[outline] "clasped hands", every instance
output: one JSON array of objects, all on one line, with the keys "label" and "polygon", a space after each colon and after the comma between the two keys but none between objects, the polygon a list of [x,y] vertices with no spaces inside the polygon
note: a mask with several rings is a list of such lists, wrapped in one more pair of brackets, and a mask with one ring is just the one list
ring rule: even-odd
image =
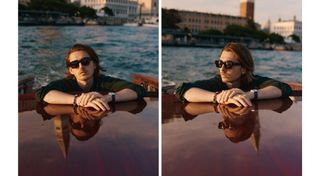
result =
[{"label": "clasped hands", "polygon": [[110,95],[103,95],[97,92],[90,92],[86,93],[82,93],[80,96],[76,97],[76,99],[75,101],[78,106],[87,107],[91,107],[98,111],[103,111],[110,110],[108,103],[109,102],[112,100]]},{"label": "clasped hands", "polygon": [[245,107],[252,106],[252,104],[249,95],[250,92],[245,92],[240,89],[236,88],[231,88],[233,89],[225,90],[224,90],[216,95],[216,102],[220,104],[234,104],[237,106],[241,106]]}]

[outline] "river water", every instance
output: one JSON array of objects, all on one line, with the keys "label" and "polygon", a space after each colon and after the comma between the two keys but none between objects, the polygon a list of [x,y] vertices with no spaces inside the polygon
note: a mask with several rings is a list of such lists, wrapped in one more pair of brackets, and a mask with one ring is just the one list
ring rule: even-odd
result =
[{"label": "river water", "polygon": [[97,53],[100,58],[101,64],[106,70],[104,74],[128,80],[130,80],[130,74],[135,73],[140,73],[158,78],[158,28],[138,27],[114,26],[66,26],[62,27],[50,26],[37,26],[27,27],[19,26],[19,67],[19,79],[30,74],[35,76],[34,88],[37,88],[54,80],[63,78],[66,70],[64,57],[71,46],[76,43],[82,43],[91,46]]},{"label": "river water", "polygon": [[[168,47],[162,47],[162,80],[171,81],[179,84],[183,82],[187,82],[212,78],[218,70],[214,65],[214,60],[217,60],[221,49],[219,48],[202,48]],[[255,64],[255,74],[269,77],[283,81],[290,81],[302,83],[302,52],[290,51],[282,51],[260,50],[251,50]]]}]

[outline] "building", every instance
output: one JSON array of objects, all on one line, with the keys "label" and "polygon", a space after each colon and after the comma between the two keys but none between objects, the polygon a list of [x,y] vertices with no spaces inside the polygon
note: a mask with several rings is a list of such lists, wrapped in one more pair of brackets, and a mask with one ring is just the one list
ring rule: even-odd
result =
[{"label": "building", "polygon": [[302,36],[302,22],[296,20],[296,17],[295,17],[291,20],[284,20],[284,21],[280,19],[276,22],[272,23],[271,26],[270,32],[272,33],[276,33],[286,38],[293,34],[297,35],[301,40]]},{"label": "building", "polygon": [[128,16],[129,18],[133,18],[133,19],[137,17],[138,15],[138,1],[130,0],[128,2]]},{"label": "building", "polygon": [[198,32],[207,30],[211,29],[218,30],[222,32],[228,25],[234,24],[242,26],[245,26],[247,23],[247,18],[235,16],[216,14],[199,12],[193,11],[177,10],[179,15],[181,19],[181,22],[177,24],[181,29],[187,28],[192,32]]},{"label": "building", "polygon": [[80,5],[83,6],[88,6],[98,11],[96,12],[101,12],[101,9],[107,6],[109,8],[112,10],[116,18],[117,17],[127,18],[130,16],[134,15],[134,11],[137,15],[138,11],[138,4],[136,0],[80,0]]},{"label": "building", "polygon": [[268,21],[263,24],[262,26],[262,30],[265,32],[270,33],[271,26],[271,22],[269,18]]},{"label": "building", "polygon": [[141,12],[143,16],[158,16],[158,4],[159,6],[158,2],[160,1],[156,0],[138,0],[138,4],[142,5],[141,6]]},{"label": "building", "polygon": [[250,20],[254,20],[254,0],[240,0],[240,16],[243,17],[250,19]]}]

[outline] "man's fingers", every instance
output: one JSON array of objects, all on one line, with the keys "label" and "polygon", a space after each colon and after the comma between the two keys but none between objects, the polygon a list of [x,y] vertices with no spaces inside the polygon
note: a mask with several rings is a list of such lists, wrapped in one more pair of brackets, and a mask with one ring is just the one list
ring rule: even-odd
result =
[{"label": "man's fingers", "polygon": [[101,109],[97,106],[97,105],[92,102],[90,102],[84,107],[91,107],[98,111]]},{"label": "man's fingers", "polygon": [[235,104],[235,105],[240,107],[243,105],[235,98],[233,98],[229,100],[227,104]]},{"label": "man's fingers", "polygon": [[251,106],[249,104],[244,97],[240,96],[238,96],[237,99],[244,107],[246,107]]}]

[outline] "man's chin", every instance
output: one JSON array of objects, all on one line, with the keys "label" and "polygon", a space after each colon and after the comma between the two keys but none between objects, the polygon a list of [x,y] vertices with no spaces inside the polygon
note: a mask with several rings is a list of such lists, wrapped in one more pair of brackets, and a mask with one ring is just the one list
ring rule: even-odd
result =
[{"label": "man's chin", "polygon": [[83,75],[79,77],[78,80],[81,80],[86,81],[90,79],[90,77],[86,75]]},{"label": "man's chin", "polygon": [[220,78],[222,79],[222,82],[229,82],[232,81],[228,78],[224,77]]}]

